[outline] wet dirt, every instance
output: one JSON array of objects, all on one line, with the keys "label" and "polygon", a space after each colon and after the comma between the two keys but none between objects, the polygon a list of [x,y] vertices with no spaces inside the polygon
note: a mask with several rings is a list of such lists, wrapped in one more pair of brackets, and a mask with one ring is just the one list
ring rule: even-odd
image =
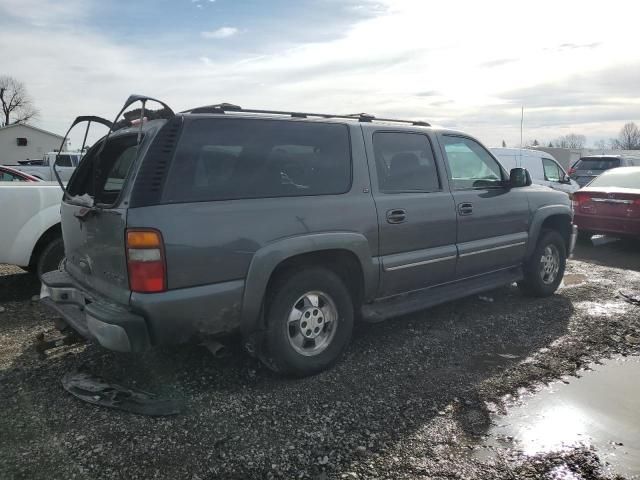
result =
[{"label": "wet dirt", "polygon": [[483,444],[483,448],[476,450],[474,456],[484,459],[498,455],[502,449],[517,449],[529,456],[583,447],[595,449],[609,472],[632,478],[640,478],[640,381],[640,357],[619,357],[588,367],[592,369],[580,373],[580,378],[569,377],[532,394],[525,395],[508,407],[508,413],[504,415],[493,414],[487,440]]}]

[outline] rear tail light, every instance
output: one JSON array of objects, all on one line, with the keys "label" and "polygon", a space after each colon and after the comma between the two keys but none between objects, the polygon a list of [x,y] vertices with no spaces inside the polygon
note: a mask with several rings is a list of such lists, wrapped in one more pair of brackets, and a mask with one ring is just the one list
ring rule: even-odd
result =
[{"label": "rear tail light", "polygon": [[164,247],[162,237],[159,231],[147,229],[127,229],[126,236],[127,260],[130,289],[135,292],[144,293],[154,293],[166,291],[166,264],[164,256]]},{"label": "rear tail light", "polygon": [[574,210],[576,210],[582,205],[583,205],[589,201],[591,197],[587,194],[585,193],[577,192],[572,195],[572,205]]}]

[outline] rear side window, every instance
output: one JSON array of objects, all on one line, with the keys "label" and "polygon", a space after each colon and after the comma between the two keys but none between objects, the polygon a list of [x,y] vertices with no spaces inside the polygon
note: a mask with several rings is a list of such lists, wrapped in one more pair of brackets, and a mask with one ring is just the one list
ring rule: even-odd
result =
[{"label": "rear side window", "polygon": [[60,154],[56,156],[56,166],[63,167],[71,167],[73,166],[72,161],[72,159],[70,155],[60,155]]},{"label": "rear side window", "polygon": [[606,170],[620,166],[620,158],[614,158],[583,158],[578,161],[574,168],[577,170]]},{"label": "rear side window", "polygon": [[125,180],[137,154],[137,135],[125,135],[111,137],[100,155],[99,162],[96,162],[96,155],[102,142],[97,143],[85,156],[77,174],[68,186],[68,191],[71,196],[87,194],[94,197],[96,203],[111,204],[115,202],[121,190]]},{"label": "rear side window", "polygon": [[179,202],[338,194],[347,192],[351,185],[351,162],[348,126],[336,124],[249,119],[196,119],[185,125],[163,194],[163,202]]},{"label": "rear side window", "polygon": [[428,138],[421,134],[392,132],[379,132],[374,134],[373,141],[379,188],[382,193],[423,192],[428,192],[440,190],[440,184],[431,145]]}]

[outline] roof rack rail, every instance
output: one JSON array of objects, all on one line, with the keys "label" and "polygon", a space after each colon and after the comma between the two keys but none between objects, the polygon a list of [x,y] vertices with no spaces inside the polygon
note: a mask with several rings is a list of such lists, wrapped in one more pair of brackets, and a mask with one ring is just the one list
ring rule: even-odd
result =
[{"label": "roof rack rail", "polygon": [[287,111],[252,109],[245,109],[237,105],[226,103],[222,103],[212,105],[196,107],[179,113],[190,113],[194,114],[203,113],[212,113],[223,114],[227,112],[235,112],[250,113],[272,115],[285,115],[294,118],[307,118],[311,117],[326,118],[331,118],[356,119],[360,122],[367,123],[374,121],[403,123],[418,126],[431,126],[428,122],[424,121],[383,118],[379,118],[367,113],[360,113],[345,115]]}]

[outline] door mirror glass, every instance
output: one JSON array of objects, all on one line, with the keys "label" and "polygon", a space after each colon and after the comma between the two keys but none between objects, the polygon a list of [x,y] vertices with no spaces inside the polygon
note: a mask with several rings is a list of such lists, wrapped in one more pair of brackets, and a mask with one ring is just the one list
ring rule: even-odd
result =
[{"label": "door mirror glass", "polygon": [[529,172],[524,168],[519,167],[511,169],[510,174],[510,178],[509,182],[511,187],[514,188],[523,187],[531,185],[532,181]]}]

